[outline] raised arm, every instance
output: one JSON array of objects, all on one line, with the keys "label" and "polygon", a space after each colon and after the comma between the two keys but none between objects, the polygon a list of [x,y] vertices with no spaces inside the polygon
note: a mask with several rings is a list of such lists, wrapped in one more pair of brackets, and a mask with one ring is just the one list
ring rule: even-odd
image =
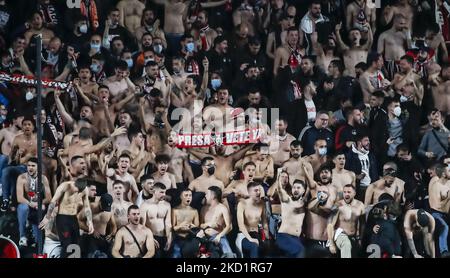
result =
[{"label": "raised arm", "polygon": [[49,205],[46,216],[43,218],[39,225],[40,230],[41,229],[45,229],[45,228],[49,222],[53,217],[53,212],[56,206],[60,201],[68,188],[69,184],[69,182],[67,182],[62,184],[56,189],[55,194],[52,199]]},{"label": "raised arm", "polygon": [[246,147],[242,148],[238,151],[230,155],[233,161],[233,164],[237,161],[244,157],[247,152],[252,148],[253,148],[254,144],[252,143],[253,144],[248,144]]},{"label": "raised arm", "polygon": [[232,2],[229,0],[221,0],[223,1],[209,2],[204,3],[200,2],[201,7],[204,8],[211,8],[220,6],[225,4],[229,1]]},{"label": "raised arm", "polygon": [[283,188],[279,179],[277,179],[277,185],[276,189],[279,195],[280,201],[286,203],[290,201],[290,198],[288,194],[284,188]]},{"label": "raised arm", "polygon": [[363,49],[370,50],[372,46],[373,40],[373,35],[371,27],[369,23],[367,23],[363,26],[366,26],[368,30],[368,38],[366,42],[363,46]]},{"label": "raised arm", "polygon": [[59,89],[55,89],[54,94],[55,103],[57,108],[60,113],[63,120],[65,124],[72,127],[74,124],[74,120],[71,115],[67,112],[63,104],[60,99],[61,92]]},{"label": "raised arm", "polygon": [[340,31],[342,27],[342,23],[340,23],[336,25],[335,30],[336,40],[338,47],[342,50],[340,51],[344,52],[350,49],[343,41],[341,35],[340,36]]}]

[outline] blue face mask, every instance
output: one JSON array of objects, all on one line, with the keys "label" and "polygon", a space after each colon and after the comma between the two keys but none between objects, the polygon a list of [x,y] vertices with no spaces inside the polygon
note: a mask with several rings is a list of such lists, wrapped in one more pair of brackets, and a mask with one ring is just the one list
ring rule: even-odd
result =
[{"label": "blue face mask", "polygon": [[6,120],[6,116],[4,115],[0,115],[0,124],[1,124]]},{"label": "blue face mask", "polygon": [[154,46],[153,44],[153,48],[156,53],[160,54],[162,52],[163,48],[163,46],[159,44],[155,44]]},{"label": "blue face mask", "polygon": [[194,50],[195,46],[193,42],[189,42],[191,43],[187,43],[186,46],[186,50],[190,53],[192,53]]},{"label": "blue face mask", "polygon": [[127,62],[128,68],[132,68],[134,63],[133,64],[133,59],[129,58],[131,59],[126,59],[125,61]]},{"label": "blue face mask", "polygon": [[217,90],[221,85],[221,80],[219,79],[211,79],[211,85],[212,89]]},{"label": "blue face mask", "polygon": [[90,45],[91,49],[95,50],[97,52],[100,50],[101,46],[101,44],[99,44],[91,43]]},{"label": "blue face mask", "polygon": [[92,64],[91,63],[90,68],[94,73],[98,73],[100,70],[100,66],[97,64]]}]

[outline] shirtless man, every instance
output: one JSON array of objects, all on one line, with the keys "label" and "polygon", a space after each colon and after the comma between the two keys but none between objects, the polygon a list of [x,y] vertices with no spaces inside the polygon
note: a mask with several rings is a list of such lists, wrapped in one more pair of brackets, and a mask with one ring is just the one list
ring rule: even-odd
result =
[{"label": "shirtless man", "polygon": [[256,22],[261,22],[261,18],[263,9],[260,7],[258,11],[252,2],[249,0],[244,0],[238,8],[232,13],[234,27],[246,25],[248,29],[248,36],[254,36],[257,31],[258,25],[257,27]]},{"label": "shirtless man", "polygon": [[414,58],[408,55],[405,55],[400,58],[399,67],[399,72],[394,75],[394,79],[392,80],[392,84],[393,88],[397,91],[405,91],[406,89],[405,87],[413,85],[415,89],[413,93],[416,100],[417,98],[417,104],[421,105],[424,94],[424,88],[421,76],[414,71]]},{"label": "shirtless man", "polygon": [[54,32],[49,29],[45,28],[43,24],[44,24],[42,16],[39,12],[34,12],[31,17],[30,20],[30,28],[29,30],[25,32],[24,36],[26,41],[26,44],[29,45],[31,40],[33,36],[38,34],[42,34],[42,39],[43,49],[46,49],[51,39],[55,36]]},{"label": "shirtless man", "polygon": [[22,121],[22,132],[15,136],[13,140],[9,157],[10,166],[5,167],[3,170],[1,179],[3,195],[3,202],[1,208],[2,212],[8,210],[9,206],[10,196],[15,197],[16,182],[18,176],[26,171],[26,167],[25,165],[29,158],[37,156],[36,135],[34,132],[35,126],[35,120],[31,117],[25,117]]},{"label": "shirtless man", "polygon": [[[203,231],[197,232],[199,225],[199,216],[198,211],[190,206],[192,199],[192,192],[188,189],[184,189],[180,194],[181,204],[172,210],[172,225],[174,233],[175,232],[172,258],[180,258],[186,256],[182,256],[182,252],[185,244],[188,244],[195,240],[197,236],[204,236]],[[189,256],[187,257],[192,257],[196,255],[196,250],[193,250],[192,254],[185,254]],[[194,237],[188,237],[188,235],[194,233]]]},{"label": "shirtless man", "polygon": [[303,151],[301,144],[298,140],[293,140],[290,145],[290,153],[291,157],[286,161],[282,164],[282,168],[286,169],[289,175],[289,178],[293,180],[298,179],[304,181],[306,180],[306,174],[303,169],[304,169],[303,165],[306,165],[306,169],[311,175],[315,174],[311,165],[305,158],[301,158],[301,154]]},{"label": "shirtless man", "polygon": [[408,29],[407,19],[399,13],[394,19],[394,23],[392,28],[382,33],[381,34],[378,39],[377,52],[383,55],[385,62],[385,66],[388,73],[388,78],[392,79],[394,75],[398,70],[396,63],[406,52],[406,50],[411,48],[412,41],[411,34],[411,29]]},{"label": "shirtless man", "polygon": [[128,224],[119,229],[116,234],[112,251],[112,256],[116,258],[152,258],[155,253],[155,247],[153,235],[151,230],[143,225],[140,224],[140,210],[136,205],[132,205],[127,209],[128,220]]},{"label": "shirtless man", "polygon": [[354,199],[356,192],[354,186],[350,184],[348,184],[343,187],[344,194],[344,199],[337,202],[338,207],[338,211],[333,217],[327,228],[328,238],[330,245],[329,249],[332,254],[336,254],[338,248],[339,249],[341,258],[352,258],[352,250],[355,255],[356,253],[351,243],[358,244],[359,236],[362,235],[362,224],[364,220],[365,210],[365,206],[361,201]]},{"label": "shirtless man", "polygon": [[49,205],[46,215],[40,223],[39,228],[44,229],[52,218],[54,217],[52,213],[57,204],[58,206],[58,211],[56,217],[56,227],[58,232],[58,236],[62,247],[61,257],[64,258],[67,256],[67,247],[72,244],[78,244],[80,235],[79,232],[79,226],[77,216],[81,207],[83,207],[86,219],[86,223],[88,228],[88,234],[92,234],[94,230],[92,215],[88,197],[87,181],[86,178],[80,178],[75,181],[70,181],[62,183],[57,189]]},{"label": "shirtless man", "polygon": [[189,152],[194,155],[200,159],[209,156],[213,157],[216,165],[216,173],[217,173],[216,177],[224,183],[226,188],[230,182],[230,176],[233,171],[235,163],[242,158],[249,149],[253,147],[253,144],[250,144],[243,148],[242,148],[235,152],[227,156],[223,156],[225,150],[225,146],[215,146],[216,155],[200,152],[192,149],[188,149]]},{"label": "shirtless man", "polygon": [[449,210],[450,198],[450,187],[449,183],[450,175],[450,167],[440,164],[435,168],[436,174],[439,179],[431,180],[429,186],[429,199],[430,211],[436,223],[439,227],[438,230],[440,230],[439,235],[439,254],[443,257],[449,257],[450,255],[448,248],[448,243],[447,239],[448,235],[448,225],[445,219],[447,218]]},{"label": "shirtless man", "polygon": [[177,147],[177,133],[172,130],[169,134],[167,141],[167,143],[163,148],[162,153],[170,157],[169,171],[175,175],[175,181],[178,186],[184,186],[184,181],[191,182],[194,178],[191,167],[189,163],[188,154]]},{"label": "shirtless man", "polygon": [[134,178],[128,171],[130,166],[131,160],[130,156],[127,152],[123,152],[118,159],[118,168],[114,170],[114,169],[110,168],[106,171],[107,181],[107,192],[112,195],[113,191],[113,183],[118,180],[121,180],[125,186],[125,191],[124,200],[127,201],[135,202],[139,193],[138,188],[136,182]]},{"label": "shirtless man", "polygon": [[22,132],[22,124],[23,116],[15,115],[10,126],[6,128],[2,128],[0,131],[0,143],[1,147],[0,162],[0,180],[1,182],[2,170],[8,166],[8,162],[11,149],[14,138]]},{"label": "shirtless man", "polygon": [[95,82],[91,80],[92,76],[92,73],[89,65],[81,65],[77,68],[79,69],[78,76],[80,79],[80,86],[85,95],[86,95],[90,98],[94,100],[97,95],[98,87],[99,85]]},{"label": "shirtless man", "polygon": [[197,23],[198,21],[200,28],[201,26],[200,33],[200,37],[202,37],[206,38],[206,40],[207,48],[201,50],[208,51],[213,45],[214,39],[218,36],[216,31],[208,25],[208,13],[206,10],[202,10],[198,12],[197,19]]},{"label": "shirtless man", "polygon": [[[108,87],[111,98],[110,100],[111,104],[114,104],[121,100],[126,96],[131,93],[135,91],[135,86],[129,77],[130,72],[127,65],[125,61],[118,61],[114,69],[115,74],[108,78],[102,83]],[[114,115],[111,117],[114,118]]]},{"label": "shirtless man", "polygon": [[305,215],[305,202],[304,198],[306,191],[306,186],[303,181],[299,181],[293,183],[291,196],[283,187],[281,182],[278,182],[276,187],[281,203],[281,212],[282,222],[277,234],[276,243],[279,248],[284,252],[287,257],[294,258],[300,258],[304,256],[304,247],[300,239],[302,232],[303,223]]},{"label": "shirtless man", "polygon": [[151,175],[155,178],[155,183],[157,182],[161,183],[165,185],[167,189],[176,189],[177,187],[176,182],[175,175],[169,172],[168,173],[168,168],[170,161],[171,160],[169,156],[162,154],[156,156],[155,160],[157,171]]},{"label": "shirtless man", "polygon": [[189,185],[189,189],[195,192],[202,192],[205,194],[207,193],[210,186],[217,186],[221,191],[225,189],[223,182],[215,177],[216,167],[215,162],[213,157],[207,157],[202,158],[201,163],[202,171],[202,175],[192,181]]},{"label": "shirtless man", "polygon": [[118,230],[119,229],[123,226],[128,224],[128,220],[127,215],[127,211],[130,206],[133,205],[132,203],[124,200],[124,197],[125,187],[122,181],[120,180],[116,180],[113,184],[113,194],[110,195],[112,195],[114,199],[112,205],[112,209],[114,213],[115,222]]},{"label": "shirtless man", "polygon": [[425,36],[425,40],[427,45],[435,51],[435,55],[436,61],[448,62],[448,59],[449,55],[445,40],[441,32],[438,24],[431,24],[427,29]]},{"label": "shirtless man", "polygon": [[327,156],[327,143],[325,139],[317,139],[314,146],[315,153],[309,156],[305,157],[305,160],[309,162],[313,168],[313,172],[316,173],[321,166],[329,160],[329,156]]},{"label": "shirtless man", "polygon": [[122,0],[115,6],[119,9],[120,15],[120,25],[126,27],[130,32],[134,34],[135,32],[140,26],[143,11],[145,8],[144,4],[138,0]]},{"label": "shirtless man", "polygon": [[255,163],[256,169],[254,179],[261,180],[266,186],[268,182],[273,179],[274,175],[274,163],[272,158],[269,152],[269,145],[262,143],[258,143],[253,148],[256,152],[255,154],[248,156],[243,159],[243,163],[251,161]]},{"label": "shirtless man", "polygon": [[405,200],[405,193],[404,195],[405,187],[405,182],[400,179],[396,177],[397,171],[397,165],[392,162],[388,162],[383,165],[383,177],[377,181],[371,184],[367,189],[365,196],[364,204],[366,207],[378,203],[378,199],[382,193],[387,193],[393,197],[395,201],[399,204],[404,204]]},{"label": "shirtless man", "polygon": [[430,85],[434,103],[434,107],[441,111],[445,115],[450,114],[450,64],[443,64],[439,75],[439,71],[434,74],[430,74],[428,80]]},{"label": "shirtless man", "polygon": [[247,190],[250,198],[240,201],[237,207],[237,218],[239,233],[236,240],[236,246],[242,246],[242,257],[247,258],[259,258],[260,254],[260,243],[262,239],[261,231],[265,234],[265,238],[269,237],[267,219],[264,202],[261,198],[261,184],[256,182],[250,182],[247,186]]},{"label": "shirtless man", "polygon": [[347,5],[346,12],[346,26],[347,30],[351,30],[353,28],[358,28],[360,32],[365,33],[369,31],[365,25],[367,22],[372,30],[372,33],[375,33],[376,29],[376,10],[374,6],[371,1],[363,0],[355,0]]},{"label": "shirtless man", "polygon": [[349,30],[348,38],[350,42],[350,46],[344,43],[341,37],[340,32],[342,24],[337,24],[335,28],[336,40],[337,44],[342,52],[345,66],[346,70],[344,74],[352,77],[356,77],[355,67],[358,63],[367,61],[367,56],[368,52],[371,48],[373,41],[373,35],[372,30],[369,23],[364,23],[363,27],[367,28],[368,32],[367,39],[364,45],[359,45],[362,37],[361,32],[358,28],[353,28]]},{"label": "shirtless man", "polygon": [[390,6],[392,5],[387,5],[384,9],[381,18],[380,22],[384,25],[388,25],[391,21],[400,15],[404,17],[406,19],[406,23],[410,31],[411,30],[412,30],[413,19],[414,13],[414,8],[409,4],[408,0],[398,0],[396,4],[397,5]]},{"label": "shirtless man", "polygon": [[275,121],[275,131],[271,138],[270,145],[270,153],[274,161],[275,167],[280,167],[285,161],[289,159],[290,150],[290,146],[291,142],[296,138],[287,132],[288,122],[285,118],[281,118]]},{"label": "shirtless man", "polygon": [[412,209],[414,210],[409,210],[405,213],[403,226],[405,231],[406,239],[407,239],[409,248],[414,258],[423,258],[423,255],[419,254],[419,250],[417,252],[414,240],[414,236],[417,235],[421,236],[420,238],[423,242],[424,250],[429,257],[435,258],[435,246],[434,237],[435,225],[435,221],[431,214],[422,209]]},{"label": "shirtless man", "polygon": [[217,186],[212,185],[208,188],[205,196],[206,200],[206,205],[201,209],[200,218],[200,228],[204,229],[205,235],[217,245],[220,244],[221,250],[224,256],[231,255],[233,252],[227,239],[226,236],[232,229],[231,216],[229,211],[227,207],[221,203],[222,197],[222,189]]},{"label": "shirtless man", "polygon": [[169,251],[172,243],[172,232],[171,209],[170,204],[164,200],[166,196],[166,187],[161,183],[155,183],[153,186],[153,196],[142,204],[140,208],[142,224],[150,229],[154,235],[156,252],[155,253],[155,258],[164,258],[168,256],[167,252]]},{"label": "shirtless man", "polygon": [[141,27],[137,28],[135,32],[134,33],[138,41],[142,40],[144,34],[149,33],[153,38],[157,37],[161,39],[162,44],[164,48],[167,48],[167,42],[163,31],[161,30],[160,25],[160,20],[156,18],[155,12],[154,10],[149,8],[145,8],[143,11],[143,15],[141,23],[142,23]]},{"label": "shirtless man", "polygon": [[369,104],[371,96],[375,91],[382,90],[387,92],[391,84],[389,80],[385,78],[381,70],[383,69],[384,63],[382,54],[372,52],[368,54],[367,60],[367,64],[368,68],[364,73],[360,75],[359,80],[363,94],[364,103]]},{"label": "shirtless man", "polygon": [[[110,194],[106,193],[100,197],[98,204],[97,202],[91,203],[91,210],[93,214],[93,219],[94,233],[91,235],[86,235],[84,243],[86,248],[81,248],[87,257],[91,257],[97,250],[109,255],[110,251],[109,252],[110,245],[113,239],[117,229],[114,214],[111,210],[113,198]],[[78,219],[80,227],[83,231],[88,232],[88,227],[84,223],[86,218],[82,210],[78,215]]]},{"label": "shirtless man", "polygon": [[252,183],[256,170],[256,166],[254,162],[250,161],[250,162],[245,163],[242,168],[242,170],[244,178],[243,180],[235,180],[233,176],[233,181],[228,185],[224,192],[224,197],[228,196],[229,194],[234,193],[238,203],[241,198],[245,198],[244,199],[248,198],[247,186],[251,181]]},{"label": "shirtless man", "polygon": [[356,176],[354,172],[344,169],[345,163],[346,161],[344,153],[336,153],[333,159],[333,164],[334,162],[335,166],[332,171],[332,176],[333,184],[336,188],[337,194],[338,201],[339,200],[343,199],[343,189],[345,185],[350,184],[354,186],[355,188],[356,184]]},{"label": "shirtless man", "polygon": [[301,60],[305,53],[304,49],[301,49],[299,45],[299,30],[295,27],[290,27],[287,31],[286,39],[285,44],[277,48],[275,52],[275,56],[273,72],[276,77],[280,68],[284,68],[285,66],[290,65],[293,67],[300,65]]},{"label": "shirtless man", "polygon": [[[174,54],[178,52],[178,45],[181,39],[185,32],[184,22],[186,19],[189,6],[190,2],[185,1],[181,0],[151,0],[157,4],[164,5],[164,32],[170,45],[172,43],[175,51],[171,52]],[[201,8],[217,7],[224,4],[229,0],[221,0],[223,1],[207,2],[199,2]]]},{"label": "shirtless man", "polygon": [[[306,224],[305,236],[307,237],[306,246],[307,257],[318,257],[329,256],[329,252],[326,246],[326,242],[328,238],[327,233],[327,229],[328,219],[333,209],[334,204],[336,200],[336,192],[335,188],[332,184],[331,176],[332,168],[325,164],[318,171],[319,181],[315,181],[312,176],[312,175],[307,172],[306,177],[309,194],[312,197],[307,205],[307,210],[305,218]],[[307,168],[304,164],[302,168]]]},{"label": "shirtless man", "polygon": [[[33,219],[37,218],[38,198],[38,194],[41,194],[43,209],[51,202],[51,193],[48,181],[46,177],[42,175],[42,182],[43,188],[41,188],[41,193],[38,193],[37,174],[37,169],[38,163],[37,158],[31,157],[27,163],[27,172],[18,176],[16,189],[18,206],[17,211],[17,217],[19,225],[19,234],[20,238],[19,242],[19,246],[28,246],[28,241],[26,235],[26,223],[31,211],[35,213]],[[37,240],[39,238],[38,227],[38,219],[36,219],[36,224],[31,224],[34,238]]]}]

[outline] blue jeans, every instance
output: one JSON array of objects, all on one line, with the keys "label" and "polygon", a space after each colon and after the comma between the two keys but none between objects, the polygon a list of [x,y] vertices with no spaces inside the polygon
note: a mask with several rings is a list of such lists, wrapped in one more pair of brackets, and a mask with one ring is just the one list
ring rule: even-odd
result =
[{"label": "blue jeans", "polygon": [[304,256],[304,247],[299,237],[295,237],[295,236],[284,233],[278,233],[277,235],[276,244],[283,252],[287,257],[292,258],[300,258]]},{"label": "blue jeans", "polygon": [[[20,237],[25,237],[26,235],[26,225],[28,217],[29,211],[29,206],[26,204],[21,204],[23,203],[19,204],[17,209],[17,213],[19,228],[19,233]],[[39,232],[38,225],[32,224],[32,229],[33,235],[36,241],[38,240]]]},{"label": "blue jeans", "polygon": [[259,258],[259,246],[255,243],[251,242],[246,238],[245,237],[242,241],[242,245],[243,255],[244,259],[246,256],[245,256],[246,254],[244,253],[248,253],[249,258]]},{"label": "blue jeans", "polygon": [[[223,254],[229,254],[233,253],[233,252],[227,239],[226,236],[222,236],[219,242]],[[209,240],[214,240],[216,236],[214,235],[209,237]]]},{"label": "blue jeans", "polygon": [[448,251],[448,247],[447,240],[449,228],[448,225],[445,220],[445,216],[444,213],[434,211],[431,213],[436,222],[436,226],[440,226],[441,232],[440,230],[439,237],[439,245],[440,255],[444,252]]},{"label": "blue jeans", "polygon": [[15,199],[16,185],[17,179],[19,175],[26,172],[26,166],[24,165],[18,165],[16,166],[9,166],[3,169],[2,173],[1,180],[3,191],[3,200],[9,200],[11,195],[15,197],[12,199]]},{"label": "blue jeans", "polygon": [[182,243],[178,237],[176,235],[173,241],[172,258],[182,258],[181,248],[182,244]]},{"label": "blue jeans", "polygon": [[2,154],[1,156],[0,154],[0,180],[1,182],[2,173],[3,169],[8,166],[9,159],[8,156]]}]

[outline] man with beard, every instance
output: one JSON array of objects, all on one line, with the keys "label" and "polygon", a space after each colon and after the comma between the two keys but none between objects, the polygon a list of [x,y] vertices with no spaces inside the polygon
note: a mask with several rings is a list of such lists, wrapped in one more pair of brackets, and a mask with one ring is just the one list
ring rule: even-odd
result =
[{"label": "man with beard", "polygon": [[206,48],[202,48],[206,51],[210,50],[209,49],[212,45],[214,41],[214,40],[218,35],[216,31],[212,28],[210,28],[208,21],[208,12],[205,10],[201,10],[197,13],[197,17],[196,21],[197,21],[200,28],[200,35],[202,42],[202,44],[207,46]]},{"label": "man with beard", "polygon": [[41,192],[38,192],[37,175],[37,168],[38,162],[36,157],[31,157],[27,163],[27,172],[18,176],[16,190],[18,206],[17,209],[17,216],[19,227],[19,234],[20,238],[19,242],[19,246],[28,246],[28,241],[26,235],[26,227],[27,219],[34,220],[29,222],[31,223],[33,235],[36,241],[39,239],[37,214],[39,193],[41,195],[43,207],[45,211],[45,206],[49,204],[51,200],[51,192],[47,178],[44,175],[42,180],[43,188],[41,188]]},{"label": "man with beard", "polygon": [[[104,85],[108,86],[111,99],[110,100],[111,104],[114,104],[123,99],[125,95],[132,94],[135,90],[135,85],[130,81],[129,76],[130,72],[129,71],[128,66],[125,61],[118,60],[115,65],[114,70],[115,75],[107,78],[103,83]],[[111,117],[114,118],[114,115]],[[120,110],[120,108],[117,109]]]},{"label": "man with beard", "polygon": [[244,97],[249,93],[251,89],[255,88],[259,91],[265,93],[260,89],[262,89],[261,74],[259,67],[253,61],[249,63],[242,64],[243,69],[242,70],[243,74],[238,74],[233,84],[233,99],[238,100],[243,97]]},{"label": "man with beard", "polygon": [[345,169],[351,171],[356,174],[357,190],[356,199],[361,200],[359,201],[365,200],[366,192],[367,187],[374,181],[378,179],[378,169],[376,157],[370,152],[370,138],[366,135],[359,135],[356,140],[356,144],[352,144],[351,149],[345,155]]},{"label": "man with beard", "polygon": [[430,124],[432,129],[427,131],[422,138],[418,151],[417,150],[418,155],[429,160],[429,161],[441,159],[448,151],[449,142],[448,141],[450,134],[449,130],[445,126],[443,117],[440,111],[433,109],[429,114]]},{"label": "man with beard", "polygon": [[157,37],[161,39],[162,40],[162,44],[164,48],[167,48],[167,44],[166,39],[164,33],[160,28],[160,20],[156,18],[155,11],[154,9],[150,8],[146,8],[143,10],[143,14],[140,27],[136,29],[134,33],[138,41],[141,41],[142,38],[145,33],[149,33],[152,37]]},{"label": "man with beard", "polygon": [[120,23],[120,9],[114,8],[109,11],[108,18],[105,23],[104,29],[99,31],[100,34],[103,34],[103,38],[102,42],[103,46],[109,49],[110,45],[112,42],[113,38],[120,36],[125,43],[128,49],[137,50],[137,44],[134,35],[124,27]]},{"label": "man with beard", "polygon": [[184,92],[182,92],[185,85],[186,79],[189,75],[189,74],[185,72],[185,66],[186,62],[184,58],[180,56],[176,56],[172,58],[172,67],[173,75],[171,76],[173,80],[172,92],[173,92],[178,95],[179,95]]},{"label": "man with beard", "polygon": [[317,58],[316,64],[323,70],[324,70],[326,74],[330,74],[329,68],[331,61],[336,60],[340,60],[337,49],[336,42],[336,38],[334,34],[330,34],[326,44],[321,44],[318,40],[318,33],[314,31],[311,35],[312,45],[313,49],[316,54]]},{"label": "man with beard", "polygon": [[[423,258],[425,252],[430,258],[435,258],[435,244],[433,236],[435,229],[435,221],[431,214],[422,209],[415,209],[413,210],[409,210],[405,213],[403,228],[404,226],[405,233],[409,248],[414,258]],[[418,246],[423,246],[424,250],[421,248],[417,251],[414,237],[420,245]]]},{"label": "man with beard", "polygon": [[[155,61],[150,61],[145,62],[145,74],[142,78],[138,79],[135,83],[139,86],[144,93],[147,94],[151,93],[152,89],[157,88],[161,93],[161,99],[166,101],[168,99],[170,86],[167,85],[170,83],[170,75],[165,67],[161,68],[159,66]],[[164,81],[161,77],[161,69],[165,78]]]},{"label": "man with beard", "polygon": [[302,19],[300,26],[300,42],[306,40],[307,50],[307,55],[313,55],[314,53],[312,46],[311,39],[311,34],[316,31],[317,23],[326,22],[330,20],[321,13],[321,1],[317,0],[313,0],[310,4],[308,11]]},{"label": "man with beard", "polygon": [[385,94],[390,92],[391,83],[388,79],[383,76],[382,70],[384,66],[384,60],[382,54],[372,52],[367,55],[367,70],[365,70],[363,74],[360,75],[359,80],[363,94],[363,100],[365,104],[369,104],[371,95],[376,91],[386,91]]},{"label": "man with beard", "polygon": [[363,114],[359,108],[353,107],[345,111],[346,123],[337,128],[336,132],[335,141],[335,147],[336,151],[340,151],[349,149],[355,142],[357,136],[361,131],[361,125],[363,121]]},{"label": "man with beard", "polygon": [[405,182],[396,177],[398,171],[397,166],[394,162],[388,162],[383,165],[383,177],[379,180],[373,183],[368,187],[365,195],[365,199],[364,204],[366,207],[377,203],[379,198],[383,193],[387,193],[393,197],[395,202],[403,205],[405,201],[405,197],[404,192]]},{"label": "man with beard", "polygon": [[127,225],[128,221],[127,216],[127,211],[130,206],[133,205],[132,203],[124,200],[125,187],[123,182],[120,180],[116,180],[113,184],[113,191],[111,195],[112,195],[114,199],[112,205],[112,209],[114,213],[115,222],[117,226],[117,229],[120,229],[122,226]]},{"label": "man with beard", "polygon": [[306,175],[307,173],[312,176],[314,173],[313,169],[310,163],[306,161],[303,157],[302,159],[301,154],[303,150],[301,145],[299,141],[295,140],[290,143],[290,153],[291,157],[286,161],[282,164],[282,168],[286,169],[289,175],[289,177],[295,180],[298,179],[304,181],[306,180]]},{"label": "man with beard", "polygon": [[140,184],[142,188],[135,203],[137,206],[141,207],[142,204],[147,200],[151,199],[153,195],[153,187],[155,183],[154,179],[152,176],[148,175],[142,175],[140,179]]},{"label": "man with beard", "polygon": [[268,226],[266,212],[264,202],[261,197],[261,184],[254,182],[250,182],[247,186],[247,190],[249,195],[248,199],[239,202],[237,209],[237,218],[239,233],[236,240],[236,246],[242,250],[242,257],[247,258],[259,258],[260,249],[263,239],[268,237]]},{"label": "man with beard", "polygon": [[61,257],[65,258],[67,256],[68,246],[72,244],[78,244],[79,238],[80,236],[77,215],[82,207],[83,207],[88,228],[88,233],[91,234],[94,232],[94,228],[92,220],[92,213],[88,198],[87,181],[85,177],[76,180],[62,183],[57,189],[48,207],[47,214],[39,224],[39,228],[43,229],[47,227],[47,224],[51,223],[54,217],[53,213],[57,205],[56,225],[58,233],[58,236],[62,246],[62,250]]},{"label": "man with beard", "polygon": [[343,192],[344,186],[349,184],[355,187],[356,185],[356,178],[355,173],[344,169],[346,161],[346,157],[345,157],[344,153],[340,152],[334,155],[333,162],[335,166],[332,171],[332,175],[333,185],[335,186],[337,193],[337,199],[340,200],[343,198]]},{"label": "man with beard", "polygon": [[362,202],[355,199],[356,191],[353,185],[348,184],[344,186],[343,191],[344,199],[337,202],[338,207],[338,211],[333,217],[327,228],[328,238],[330,245],[329,249],[332,254],[336,254],[338,248],[339,249],[341,258],[353,258],[357,253],[359,242],[359,236],[362,235],[365,210],[365,206]]},{"label": "man with beard", "polygon": [[421,76],[415,72],[414,67],[414,58],[408,55],[405,55],[400,58],[399,67],[399,72],[394,75],[394,79],[392,80],[392,84],[394,89],[400,91],[410,84],[408,83],[414,82],[414,84],[417,89],[414,94],[417,99],[419,105],[421,105],[424,94],[424,89]]},{"label": "man with beard", "polygon": [[152,230],[155,241],[156,250],[155,255],[156,258],[163,258],[167,256],[172,243],[172,233],[171,208],[169,203],[164,200],[166,196],[166,187],[161,183],[155,183],[153,186],[153,196],[142,204],[140,208],[142,224]]},{"label": "man with beard", "polygon": [[355,65],[360,62],[364,62],[367,60],[367,56],[368,52],[371,48],[373,41],[373,36],[371,28],[368,22],[363,25],[368,31],[368,37],[364,45],[360,45],[361,35],[360,29],[354,28],[349,30],[348,38],[351,44],[350,46],[344,43],[341,37],[340,32],[342,24],[336,25],[335,30],[336,35],[337,43],[343,54],[346,71],[344,74],[350,76],[355,77]]},{"label": "man with beard", "polygon": [[281,117],[275,121],[275,131],[272,135],[270,146],[271,155],[274,161],[275,168],[279,168],[283,163],[289,159],[290,151],[290,145],[296,138],[287,132],[288,122],[286,118]]},{"label": "man with beard", "polygon": [[227,207],[221,203],[222,197],[222,191],[219,187],[215,186],[210,186],[207,191],[205,197],[206,201],[206,205],[201,209],[200,218],[201,227],[204,231],[206,236],[211,240],[217,245],[221,245],[220,246],[223,256],[230,256],[233,252],[227,239],[226,235],[231,231],[232,227],[231,216],[229,211]]},{"label": "man with beard", "polygon": [[140,209],[135,205],[131,205],[128,209],[128,224],[119,229],[116,235],[112,252],[113,257],[118,258],[150,258],[154,256],[155,252],[155,247],[153,235],[150,229],[139,223],[140,219]]},{"label": "man with beard", "polygon": [[311,198],[307,205],[307,209],[305,217],[306,224],[306,228],[304,232],[306,237],[305,244],[306,257],[329,257],[330,255],[329,251],[326,245],[327,239],[327,225],[332,208],[336,199],[336,191],[331,182],[331,169],[326,165],[319,170],[319,182],[315,181],[310,174],[306,175]]},{"label": "man with beard", "polygon": [[117,169],[108,168],[106,172],[107,180],[107,192],[112,195],[114,181],[121,180],[125,186],[125,192],[124,199],[127,201],[135,202],[139,193],[138,188],[136,182],[134,178],[128,171],[130,167],[131,159],[129,153],[124,151],[118,158]]},{"label": "man with beard", "polygon": [[243,163],[251,161],[255,163],[256,169],[254,179],[257,180],[261,180],[264,185],[268,187],[268,183],[271,183],[274,176],[274,163],[272,158],[269,152],[269,146],[264,143],[259,143],[254,146],[253,150],[257,152],[252,155],[248,156],[243,159]]},{"label": "man with beard", "polygon": [[307,189],[305,184],[303,181],[295,180],[292,186],[292,191],[291,196],[283,187],[280,181],[278,181],[276,189],[281,202],[281,213],[282,221],[277,233],[276,242],[277,245],[287,257],[294,258],[300,258],[304,256],[304,246],[300,239],[302,232],[303,223],[305,215],[305,202],[304,197]]},{"label": "man with beard", "polygon": [[199,230],[199,216],[198,211],[190,206],[192,199],[192,193],[188,188],[180,192],[181,204],[173,209],[172,210],[172,225],[175,235],[174,237],[172,258],[190,257],[195,257],[199,246],[197,237],[203,237],[204,235],[203,230]]},{"label": "man with beard", "polygon": [[279,70],[284,67],[288,65],[290,66],[292,71],[299,66],[303,56],[305,56],[305,51],[301,47],[299,43],[299,30],[293,27],[288,28],[285,43],[276,49],[275,54],[274,66],[273,71],[274,76],[277,76]]}]

